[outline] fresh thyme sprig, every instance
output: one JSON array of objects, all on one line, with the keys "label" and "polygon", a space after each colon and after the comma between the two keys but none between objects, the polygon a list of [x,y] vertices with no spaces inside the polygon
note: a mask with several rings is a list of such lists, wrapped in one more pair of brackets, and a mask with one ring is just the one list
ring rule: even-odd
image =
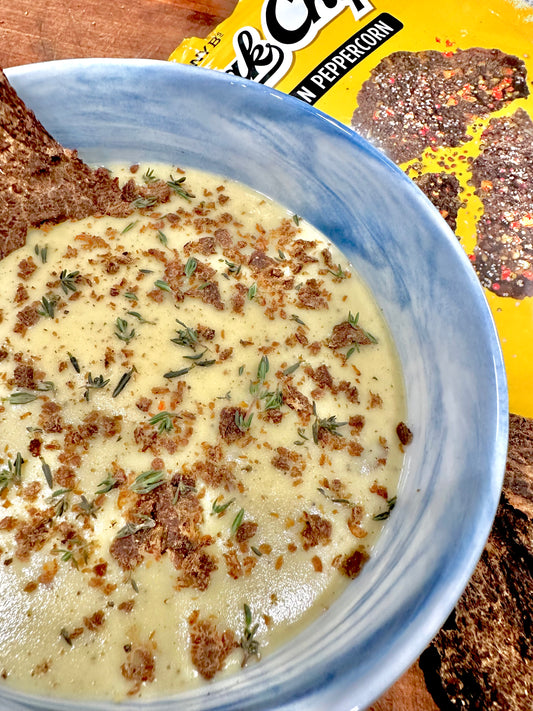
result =
[{"label": "fresh thyme sprig", "polygon": [[132,340],[135,335],[135,331],[134,327],[128,330],[130,328],[128,323],[124,318],[118,317],[115,323],[116,330],[115,331],[115,335],[121,340],[128,343]]},{"label": "fresh thyme sprig", "polygon": [[146,209],[152,207],[157,203],[157,199],[155,196],[151,196],[145,197],[140,196],[131,202],[132,206],[136,209]]},{"label": "fresh thyme sprig", "polygon": [[157,523],[149,515],[141,514],[137,522],[133,521],[129,522],[118,531],[115,538],[123,538],[134,534],[142,530],[148,530],[155,527]]},{"label": "fresh thyme sprig", "polygon": [[180,416],[176,413],[165,411],[163,411],[151,417],[148,421],[150,425],[157,425],[158,430],[159,434],[170,431],[175,428],[174,427],[173,419]]},{"label": "fresh thyme sprig", "polygon": [[56,295],[52,295],[49,299],[47,296],[43,296],[41,300],[41,308],[37,312],[42,316],[54,319],[55,315],[55,310],[57,303],[59,299]]},{"label": "fresh thyme sprig", "polygon": [[112,474],[108,474],[106,478],[99,483],[96,492],[97,496],[98,495],[106,493],[110,491],[118,485],[118,481]]},{"label": "fresh thyme sprig", "polygon": [[171,174],[169,179],[166,184],[178,195],[184,199],[189,200],[195,197],[193,194],[187,191],[183,184],[187,178],[184,176],[176,180]]},{"label": "fresh thyme sprig", "polygon": [[184,328],[182,329],[177,329],[177,337],[172,339],[170,341],[179,345],[191,348],[194,352],[199,343],[199,339],[198,332],[178,319],[175,320]]},{"label": "fresh thyme sprig", "polygon": [[24,461],[19,451],[13,462],[9,460],[7,467],[0,472],[0,492],[7,488],[12,484],[18,484],[21,482],[22,474],[22,465]]},{"label": "fresh thyme sprig", "polygon": [[67,270],[62,270],[60,274],[60,284],[64,292],[67,296],[69,292],[76,292],[77,288],[76,284],[78,280],[79,275],[79,271],[67,272]]},{"label": "fresh thyme sprig", "polygon": [[348,273],[344,272],[340,264],[337,265],[337,270],[335,271],[331,269],[328,269],[328,272],[332,274],[335,278],[340,279],[344,279],[348,277]]},{"label": "fresh thyme sprig", "polygon": [[211,515],[220,514],[226,511],[231,505],[236,500],[232,498],[225,502],[219,504],[218,502],[219,496],[213,502],[212,506]]},{"label": "fresh thyme sprig", "polygon": [[356,504],[345,498],[331,496],[323,487],[318,487],[317,489],[324,497],[328,499],[333,503],[347,505],[353,508]]},{"label": "fresh thyme sprig", "polygon": [[147,184],[149,184],[157,181],[159,179],[155,176],[153,168],[148,168],[142,176],[143,181]]},{"label": "fresh thyme sprig", "polygon": [[313,401],[313,413],[315,417],[312,427],[312,432],[313,440],[317,445],[319,441],[320,430],[324,430],[335,436],[342,437],[342,434],[337,429],[349,423],[346,422],[337,422],[335,415],[325,418],[319,418],[316,409],[316,403]]},{"label": "fresh thyme sprig", "polygon": [[62,516],[69,509],[70,503],[70,498],[72,491],[70,488],[61,488],[52,492],[51,496],[49,500],[54,505],[55,511],[55,516]]},{"label": "fresh thyme sprig", "polygon": [[224,260],[224,261],[228,268],[228,272],[233,275],[236,276],[240,273],[241,269],[241,265],[233,263],[233,262],[226,260]]},{"label": "fresh thyme sprig", "polygon": [[390,515],[396,504],[397,497],[395,496],[387,500],[387,510],[379,513],[373,516],[373,520],[380,521],[388,519]]},{"label": "fresh thyme sprig", "polygon": [[244,631],[239,644],[243,651],[243,658],[241,666],[245,667],[251,657],[259,658],[259,643],[255,637],[259,626],[258,622],[252,625],[253,622],[252,613],[250,608],[245,602],[244,607]]},{"label": "fresh thyme sprig", "polygon": [[238,409],[235,413],[234,419],[235,423],[241,432],[246,432],[250,428],[253,417],[253,413],[249,413],[242,414]]},{"label": "fresh thyme sprig", "polygon": [[300,427],[297,431],[298,435],[301,439],[294,441],[294,444],[300,446],[305,444],[305,441],[308,441],[309,438],[306,435],[304,429]]},{"label": "fresh thyme sprig", "polygon": [[[369,332],[361,328],[359,324],[359,313],[358,311],[354,317],[350,310],[348,317],[348,321],[352,327],[360,329],[360,332],[373,343],[375,344],[379,341]],[[355,340],[349,349],[346,354],[345,359],[348,360],[355,351],[360,352],[360,345]]]},{"label": "fresh thyme sprig", "polygon": [[86,387],[84,394],[85,400],[89,401],[89,394],[91,389],[102,389],[108,385],[110,379],[104,379],[104,375],[100,375],[93,378],[92,374],[89,372],[87,376]]},{"label": "fresh thyme sprig", "polygon": [[264,409],[267,410],[274,409],[278,409],[282,406],[283,402],[283,394],[279,387],[275,391],[263,393],[260,398],[264,400]]},{"label": "fresh thyme sprig", "polygon": [[96,514],[100,507],[96,504],[94,500],[90,501],[82,494],[78,503],[78,507],[80,510],[78,517],[81,516],[96,518]]},{"label": "fresh thyme sprig", "polygon": [[164,483],[165,473],[160,470],[149,470],[138,475],[135,480],[130,486],[130,489],[136,493],[141,494],[145,494],[150,492]]}]

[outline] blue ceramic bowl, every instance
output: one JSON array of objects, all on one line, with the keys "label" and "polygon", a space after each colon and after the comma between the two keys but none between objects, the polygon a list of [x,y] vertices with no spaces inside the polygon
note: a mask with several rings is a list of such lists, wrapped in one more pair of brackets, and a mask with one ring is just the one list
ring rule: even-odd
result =
[{"label": "blue ceramic bowl", "polygon": [[[281,709],[313,711],[362,709],[378,697],[414,661],[441,626],[463,590],[483,548],[497,505],[505,463],[508,415],[504,367],[492,318],[474,272],[456,239],[432,205],[401,171],[346,127],[300,101],[267,88],[220,73],[162,62],[138,60],[74,60],[19,67],[7,72],[13,85],[54,137],[68,147],[76,147],[84,159],[93,163],[162,161],[209,170],[239,180],[281,202],[320,229],[344,251],[372,289],[393,332],[403,367],[408,401],[408,423],[414,433],[401,478],[397,505],[370,561],[337,602],[318,621],[281,650],[238,675],[176,697],[152,702],[127,702],[118,707],[89,701],[75,704],[79,711],[110,708],[191,711]],[[1,690],[1,709],[72,709],[72,702],[28,697]]]}]

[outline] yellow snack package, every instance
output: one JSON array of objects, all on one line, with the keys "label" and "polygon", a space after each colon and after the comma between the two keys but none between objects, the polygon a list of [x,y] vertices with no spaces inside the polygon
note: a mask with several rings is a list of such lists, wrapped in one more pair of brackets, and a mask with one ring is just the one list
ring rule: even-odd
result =
[{"label": "yellow snack package", "polygon": [[468,255],[484,289],[499,332],[507,371],[510,412],[533,418],[533,91],[533,5],[510,1],[433,3],[384,0],[374,5],[367,0],[240,0],[232,15],[205,38],[188,38],[169,56],[171,61],[216,69],[271,86],[316,107],[357,131],[389,156],[415,181],[439,210]]}]

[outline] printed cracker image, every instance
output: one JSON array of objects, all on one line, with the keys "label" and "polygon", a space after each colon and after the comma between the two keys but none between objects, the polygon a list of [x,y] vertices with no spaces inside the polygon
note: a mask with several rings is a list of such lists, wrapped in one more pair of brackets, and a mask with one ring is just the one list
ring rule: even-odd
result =
[{"label": "printed cracker image", "polygon": [[472,165],[472,179],[484,207],[484,213],[477,224],[477,242],[472,259],[474,266],[483,286],[498,295],[520,299],[533,294],[533,121],[524,110],[518,109],[512,116],[492,119],[481,137],[481,152]]},{"label": "printed cracker image", "polygon": [[372,71],[368,80],[364,82],[357,96],[358,105],[352,117],[352,127],[362,135],[387,153],[392,160],[401,163],[421,155],[426,148],[442,146],[456,147],[470,140],[465,129],[475,118],[500,109],[511,101],[528,95],[525,63],[518,58],[495,49],[473,48],[452,53],[431,50],[419,52],[400,51],[385,57]]}]

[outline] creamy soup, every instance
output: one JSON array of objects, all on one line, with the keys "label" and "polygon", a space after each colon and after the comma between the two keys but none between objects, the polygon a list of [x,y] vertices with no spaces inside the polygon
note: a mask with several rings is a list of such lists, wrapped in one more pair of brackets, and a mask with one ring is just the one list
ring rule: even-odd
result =
[{"label": "creamy soup", "polygon": [[116,169],[121,181],[134,177],[147,191],[129,218],[94,218],[30,232],[26,245],[0,263],[0,672],[5,682],[34,693],[99,698],[149,697],[180,691],[256,663],[318,617],[361,570],[394,503],[404,446],[410,437],[405,420],[402,376],[394,346],[379,308],[344,256],[304,220],[242,185],[205,174],[157,165]]}]

